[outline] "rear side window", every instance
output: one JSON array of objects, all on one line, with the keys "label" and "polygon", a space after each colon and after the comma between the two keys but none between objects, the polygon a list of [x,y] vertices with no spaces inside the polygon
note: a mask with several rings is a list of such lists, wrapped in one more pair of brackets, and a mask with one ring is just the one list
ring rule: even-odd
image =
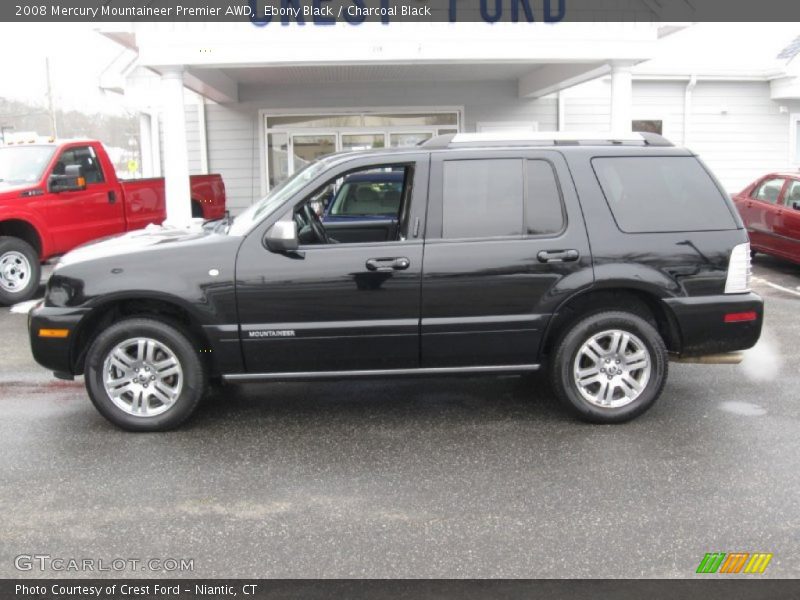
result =
[{"label": "rear side window", "polygon": [[443,237],[452,239],[465,238],[504,237],[553,234],[561,231],[564,226],[563,206],[555,172],[551,164],[544,160],[502,159],[483,160],[453,160],[444,162]]},{"label": "rear side window", "polygon": [[494,237],[520,235],[523,221],[523,178],[522,161],[518,159],[492,159],[488,160],[457,160],[444,162],[443,233],[444,238]]},{"label": "rear side window", "polygon": [[559,233],[564,227],[564,220],[563,207],[555,172],[552,165],[544,160],[526,160],[526,176],[525,221],[525,233],[529,235],[542,235]]},{"label": "rear side window", "polygon": [[592,159],[593,167],[609,206],[620,229],[628,233],[654,232],[719,230],[736,229],[736,223],[724,197],[712,179],[695,157],[605,157]]}]

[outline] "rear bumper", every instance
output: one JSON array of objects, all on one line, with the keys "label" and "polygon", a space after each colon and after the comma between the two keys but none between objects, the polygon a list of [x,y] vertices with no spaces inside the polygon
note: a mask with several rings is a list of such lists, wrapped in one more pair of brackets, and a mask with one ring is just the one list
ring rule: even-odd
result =
[{"label": "rear bumper", "polygon": [[[47,307],[41,304],[32,309],[28,316],[28,327],[32,353],[34,358],[40,365],[61,375],[74,375],[73,368],[73,362],[71,354],[79,323],[88,310],[86,309]],[[57,332],[57,336],[48,336],[42,335],[43,331],[52,333]]]},{"label": "rear bumper", "polygon": [[[671,309],[679,329],[681,338],[680,356],[696,356],[725,353],[748,349],[756,344],[760,336],[763,320],[763,302],[760,296],[754,293],[665,299],[665,302]],[[731,322],[726,322],[726,315],[740,315],[732,318]],[[754,313],[755,318],[751,319],[748,313]],[[736,320],[744,317],[748,320]]]}]

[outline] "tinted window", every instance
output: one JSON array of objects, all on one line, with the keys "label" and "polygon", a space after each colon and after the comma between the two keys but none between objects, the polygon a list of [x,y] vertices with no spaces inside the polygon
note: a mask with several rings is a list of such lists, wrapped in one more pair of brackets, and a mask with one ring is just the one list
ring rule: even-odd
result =
[{"label": "tinted window", "polygon": [[444,238],[471,238],[521,235],[523,216],[523,161],[518,159],[494,159],[490,160],[457,160],[444,162],[443,232]]},{"label": "tinted window", "polygon": [[736,228],[736,224],[724,197],[702,165],[694,157],[612,157],[592,159],[592,164],[609,206],[620,229],[626,232],[651,232],[715,230]]},{"label": "tinted window", "polygon": [[560,232],[564,225],[564,218],[561,199],[555,173],[551,164],[543,160],[527,160],[527,193],[525,201],[525,230],[527,234],[532,235],[550,234]]},{"label": "tinted window", "polygon": [[103,174],[93,147],[86,147],[77,147],[63,151],[53,170],[53,174],[64,174],[67,166],[77,165],[81,167],[83,175],[86,180],[87,184],[98,183],[103,182]]},{"label": "tinted window", "polygon": [[779,197],[785,181],[783,178],[768,179],[757,188],[753,196],[756,199],[775,204]]}]

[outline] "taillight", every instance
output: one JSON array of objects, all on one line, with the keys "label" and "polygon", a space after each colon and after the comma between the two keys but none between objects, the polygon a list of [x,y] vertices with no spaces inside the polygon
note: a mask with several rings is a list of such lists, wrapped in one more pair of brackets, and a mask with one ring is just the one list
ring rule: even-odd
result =
[{"label": "taillight", "polygon": [[738,293],[744,293],[750,291],[751,264],[750,247],[749,243],[744,243],[735,246],[731,252],[728,268],[725,289],[725,294]]}]

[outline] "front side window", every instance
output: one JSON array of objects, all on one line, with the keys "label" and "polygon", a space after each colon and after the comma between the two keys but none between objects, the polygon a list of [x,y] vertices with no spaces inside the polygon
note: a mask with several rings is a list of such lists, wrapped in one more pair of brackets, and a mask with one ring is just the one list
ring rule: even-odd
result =
[{"label": "front side window", "polygon": [[348,176],[339,187],[328,212],[329,216],[397,216],[400,206],[404,179],[402,171],[396,172],[388,172],[382,170]]},{"label": "front side window", "polygon": [[773,178],[765,181],[757,187],[753,196],[755,199],[773,204],[777,202],[786,179],[780,178]]},{"label": "front side window", "polygon": [[413,176],[413,168],[408,165],[379,165],[351,171],[328,181],[318,188],[295,207],[293,217],[297,225],[299,242],[304,245],[362,243],[396,241],[404,238],[403,219],[408,204]]},{"label": "front side window", "polygon": [[76,165],[81,167],[83,175],[87,184],[102,183],[104,180],[102,170],[95,152],[91,146],[84,146],[67,149],[62,152],[52,172],[58,175],[66,173],[66,167]]}]

